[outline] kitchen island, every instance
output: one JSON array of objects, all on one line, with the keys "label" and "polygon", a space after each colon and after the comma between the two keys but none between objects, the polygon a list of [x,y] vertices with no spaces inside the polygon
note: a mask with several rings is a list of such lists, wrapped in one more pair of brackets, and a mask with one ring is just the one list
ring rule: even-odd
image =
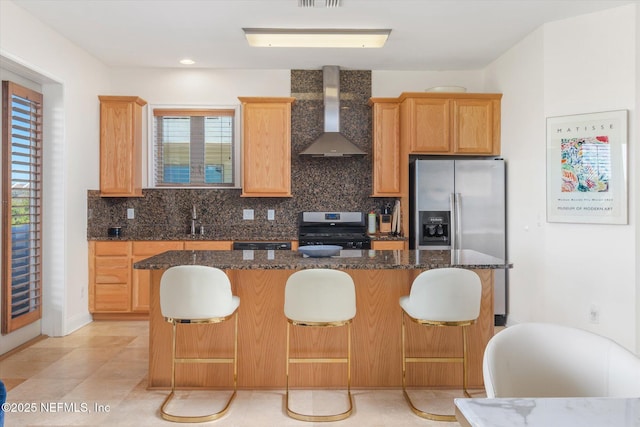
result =
[{"label": "kitchen island", "polygon": [[[179,265],[207,265],[225,270],[231,280],[233,293],[240,297],[238,361],[238,387],[242,389],[282,389],[285,385],[286,319],[283,312],[284,289],[287,278],[296,270],[311,268],[328,268],[344,270],[355,280],[357,311],[353,324],[353,346],[352,387],[357,388],[399,388],[401,384],[401,311],[398,303],[399,297],[408,294],[413,280],[422,270],[449,267],[473,269],[482,279],[482,298],[480,318],[470,329],[469,352],[470,357],[469,384],[476,389],[482,387],[482,359],[484,348],[494,332],[493,287],[493,270],[511,268],[511,263],[470,250],[443,251],[391,250],[343,250],[338,256],[327,258],[307,258],[294,251],[239,250],[235,251],[169,251],[135,263],[133,268],[151,270],[150,308],[149,365],[148,388],[169,388],[171,372],[171,327],[160,314],[159,289],[160,278],[166,269]],[[232,354],[232,321],[218,325],[188,325],[178,330],[178,356],[187,357]],[[300,343],[291,352],[302,357],[331,357],[345,351],[344,331],[339,328],[297,328],[292,342]],[[421,355],[447,356],[452,353],[462,354],[461,331],[456,328],[434,328],[420,327],[410,322],[408,326],[408,339]],[[292,387],[343,387],[345,366],[332,364],[316,365],[299,364],[292,373]],[[407,374],[408,384],[425,384],[436,387],[457,387],[461,382],[461,365],[440,363],[411,366]],[[188,364],[176,368],[177,381],[188,387],[230,383],[231,368],[224,365],[204,365]],[[314,348],[330,349],[320,355]]]}]

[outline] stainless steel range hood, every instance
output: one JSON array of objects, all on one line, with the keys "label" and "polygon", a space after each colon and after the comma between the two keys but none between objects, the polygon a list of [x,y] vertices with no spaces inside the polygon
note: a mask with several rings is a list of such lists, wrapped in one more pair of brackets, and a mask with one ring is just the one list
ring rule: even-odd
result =
[{"label": "stainless steel range hood", "polygon": [[341,157],[362,156],[367,154],[351,142],[340,133],[340,109],[339,96],[340,92],[339,87],[340,75],[338,66],[323,66],[323,73],[324,113],[324,133],[308,147],[300,153],[301,156],[324,157]]}]

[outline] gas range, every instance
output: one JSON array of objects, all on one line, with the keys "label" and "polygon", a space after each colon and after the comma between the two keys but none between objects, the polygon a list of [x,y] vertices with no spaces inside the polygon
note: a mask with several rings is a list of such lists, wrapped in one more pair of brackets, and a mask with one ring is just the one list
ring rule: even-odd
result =
[{"label": "gas range", "polygon": [[301,212],[299,218],[299,229],[298,238],[300,246],[309,245],[336,245],[346,249],[370,249],[371,245],[371,240],[366,231],[365,214],[362,212]]}]

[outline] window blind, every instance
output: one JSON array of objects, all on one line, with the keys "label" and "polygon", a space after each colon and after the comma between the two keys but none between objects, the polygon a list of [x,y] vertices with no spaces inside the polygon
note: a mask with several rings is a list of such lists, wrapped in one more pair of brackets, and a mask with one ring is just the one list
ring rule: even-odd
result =
[{"label": "window blind", "polygon": [[210,186],[215,187],[234,186],[234,127],[235,111],[223,109],[204,109],[200,110],[186,109],[154,109],[154,176],[156,186]]}]

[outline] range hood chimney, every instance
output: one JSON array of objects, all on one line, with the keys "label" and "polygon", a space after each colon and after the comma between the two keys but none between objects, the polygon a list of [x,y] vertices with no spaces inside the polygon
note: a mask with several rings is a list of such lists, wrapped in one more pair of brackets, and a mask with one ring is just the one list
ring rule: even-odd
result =
[{"label": "range hood chimney", "polygon": [[324,120],[324,133],[308,147],[300,153],[301,156],[324,157],[341,157],[362,156],[367,154],[351,142],[340,133],[340,109],[339,96],[340,92],[339,87],[340,75],[338,66],[323,66],[323,73]]}]

